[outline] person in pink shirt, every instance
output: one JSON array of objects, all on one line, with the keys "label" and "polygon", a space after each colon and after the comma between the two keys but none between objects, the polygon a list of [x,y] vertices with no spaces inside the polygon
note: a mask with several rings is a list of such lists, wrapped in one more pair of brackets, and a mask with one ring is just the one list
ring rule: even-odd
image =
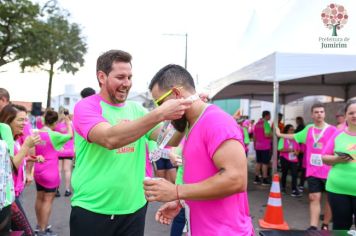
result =
[{"label": "person in pink shirt", "polygon": [[181,200],[185,201],[186,218],[188,223],[188,234],[195,236],[215,236],[238,235],[249,236],[254,234],[249,210],[247,194],[247,164],[242,135],[235,120],[229,115],[216,106],[207,104],[199,99],[196,93],[193,78],[183,67],[176,65],[168,65],[160,70],[153,78],[149,87],[155,100],[163,103],[173,99],[191,99],[193,103],[191,108],[187,109],[183,118],[171,121],[175,128],[186,130],[186,139],[183,151],[183,185],[175,185],[164,179],[144,180],[144,186],[146,198],[149,202],[155,201],[166,202],[156,213],[156,220],[164,224],[170,224],[182,207]]},{"label": "person in pink shirt", "polygon": [[37,130],[38,129],[42,129],[44,125],[44,120],[43,116],[37,116],[35,122]]},{"label": "person in pink shirt", "polygon": [[58,119],[58,113],[54,111],[48,110],[45,115],[45,125],[39,132],[41,139],[41,143],[35,146],[36,155],[41,155],[45,158],[45,162],[41,163],[35,163],[34,177],[36,185],[37,191],[35,207],[38,225],[37,229],[38,231],[38,235],[48,235],[46,236],[54,235],[48,228],[48,223],[56,190],[60,184],[60,180],[58,168],[58,152],[63,146],[72,136],[72,128],[68,117],[65,118],[68,132],[67,134],[63,134],[53,131]]},{"label": "person in pink shirt", "polygon": [[[300,197],[302,196],[297,187],[298,162],[298,156],[300,148],[298,143],[294,140],[285,139],[281,138],[278,143],[278,149],[280,157],[282,173],[281,184],[281,192],[286,194],[286,183],[288,172],[291,169],[292,183],[292,188],[291,197]],[[287,124],[284,128],[283,133],[293,134],[294,128],[292,124]]]},{"label": "person in pink shirt", "polygon": [[[256,152],[255,180],[254,181],[255,184],[269,185],[270,183],[268,176],[268,169],[270,164],[271,158],[271,146],[272,130],[269,122],[271,115],[269,111],[262,111],[262,117],[256,124],[254,130],[254,145]],[[262,180],[260,176],[262,170]]]},{"label": "person in pink shirt", "polygon": [[[306,175],[308,184],[310,207],[310,226],[307,230],[317,230],[318,228],[319,220],[321,209],[322,192],[325,192],[325,186],[327,177],[331,167],[323,163],[322,158],[322,154],[328,141],[337,130],[334,126],[330,125],[325,122],[325,106],[320,103],[312,105],[311,111],[314,124],[307,125],[303,130],[295,134],[281,134],[278,128],[276,131],[277,136],[289,139],[295,139],[298,143],[302,143],[306,144],[306,150],[305,154],[306,160]],[[328,230],[328,225],[331,219],[331,210],[327,200],[324,209],[324,217],[321,229],[324,230]]]},{"label": "person in pink shirt", "polygon": [[11,216],[11,229],[15,231],[19,230],[24,231],[26,236],[34,235],[33,231],[23,208],[20,200],[20,196],[25,187],[26,177],[26,157],[34,146],[34,145],[40,141],[39,135],[31,135],[20,141],[20,137],[21,137],[24,131],[25,124],[26,118],[26,111],[25,107],[13,104],[9,104],[4,107],[0,113],[0,122],[8,124],[10,126],[13,136],[14,142],[15,140],[13,154],[14,152],[14,157],[12,157],[13,169],[13,180],[15,191],[15,202],[12,203],[11,210],[12,211]]},{"label": "person in pink shirt", "polygon": [[[60,178],[63,170],[64,174],[65,192],[64,196],[67,197],[71,196],[72,192],[71,193],[70,183],[71,179],[73,162],[74,152],[74,138],[72,137],[69,141],[65,143],[61,150],[58,151],[59,163],[59,168]],[[69,113],[67,109],[64,109],[63,112],[59,112],[59,120],[56,125],[54,131],[56,131],[63,134],[67,134],[68,133],[66,121],[65,123],[65,117],[68,116],[69,118]],[[60,197],[60,193],[58,189],[57,189],[56,193],[56,197]]]}]

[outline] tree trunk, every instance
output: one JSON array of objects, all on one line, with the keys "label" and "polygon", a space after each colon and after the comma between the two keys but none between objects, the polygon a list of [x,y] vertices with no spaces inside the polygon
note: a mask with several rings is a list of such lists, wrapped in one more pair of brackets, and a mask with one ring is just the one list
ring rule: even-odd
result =
[{"label": "tree trunk", "polygon": [[333,25],[332,28],[333,26],[332,31],[333,29],[332,33],[332,36],[337,36],[337,26],[339,25]]},{"label": "tree trunk", "polygon": [[47,97],[47,103],[46,108],[50,108],[51,106],[51,95],[52,85],[52,81],[54,73],[53,68],[54,68],[54,64],[52,64],[50,65],[49,78],[48,90]]}]

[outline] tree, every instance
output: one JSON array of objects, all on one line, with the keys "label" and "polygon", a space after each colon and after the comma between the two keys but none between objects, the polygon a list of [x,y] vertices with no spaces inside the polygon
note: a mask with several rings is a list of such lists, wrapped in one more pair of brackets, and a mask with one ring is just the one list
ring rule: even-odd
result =
[{"label": "tree", "polygon": [[49,80],[47,98],[47,108],[51,107],[51,94],[53,77],[56,70],[63,71],[75,74],[84,63],[84,56],[87,51],[85,40],[81,35],[81,29],[76,23],[70,23],[67,19],[68,15],[64,15],[63,12],[52,12],[45,20],[41,20],[36,23],[31,32],[27,32],[26,39],[28,40],[27,47],[20,62],[22,69],[29,67],[37,67],[48,72],[49,74]]},{"label": "tree", "polygon": [[323,22],[326,27],[333,30],[332,32],[332,36],[337,36],[337,30],[341,29],[347,22],[348,20],[348,15],[346,10],[343,5],[333,4],[333,3],[329,5],[322,11],[321,17]]},{"label": "tree", "polygon": [[32,26],[36,23],[38,15],[40,13],[38,4],[34,4],[27,0],[0,0],[0,67],[8,63],[15,61],[19,59],[19,54],[24,55],[23,49],[25,39],[26,40],[25,36],[28,32],[32,30]]}]

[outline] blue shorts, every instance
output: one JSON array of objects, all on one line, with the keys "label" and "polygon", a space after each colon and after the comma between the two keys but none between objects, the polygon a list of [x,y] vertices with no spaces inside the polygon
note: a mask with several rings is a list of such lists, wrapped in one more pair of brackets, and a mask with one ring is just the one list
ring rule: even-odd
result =
[{"label": "blue shorts", "polygon": [[170,160],[168,159],[160,158],[159,160],[155,162],[157,169],[158,170],[166,170],[175,168],[172,164]]}]

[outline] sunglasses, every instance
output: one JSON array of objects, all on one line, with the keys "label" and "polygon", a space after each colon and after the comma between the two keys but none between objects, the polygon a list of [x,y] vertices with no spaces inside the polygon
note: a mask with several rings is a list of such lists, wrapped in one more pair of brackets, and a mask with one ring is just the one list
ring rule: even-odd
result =
[{"label": "sunglasses", "polygon": [[[164,99],[165,99],[173,93],[173,88],[171,89],[165,93],[160,97],[156,100],[154,102],[157,107],[161,105],[162,105]],[[177,87],[177,89],[181,89],[184,87]]]}]

